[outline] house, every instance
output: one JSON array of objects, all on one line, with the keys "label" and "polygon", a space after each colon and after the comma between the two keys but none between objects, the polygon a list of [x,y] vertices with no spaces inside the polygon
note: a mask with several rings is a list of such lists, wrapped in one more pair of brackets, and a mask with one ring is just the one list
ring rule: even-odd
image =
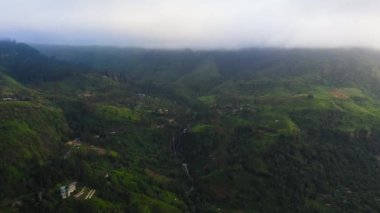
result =
[{"label": "house", "polygon": [[2,98],[3,101],[13,101],[15,99],[7,97],[6,98]]},{"label": "house", "polygon": [[67,196],[70,197],[70,194],[76,190],[76,186],[77,182],[73,182],[66,188],[68,188],[67,191]]},{"label": "house", "polygon": [[60,188],[60,192],[62,199],[65,199],[67,197],[67,193],[66,186],[61,186]]},{"label": "house", "polygon": [[73,182],[71,183],[67,186],[65,185],[60,187],[60,194],[63,200],[64,199],[70,197],[71,194],[76,190],[76,186],[77,182]]}]

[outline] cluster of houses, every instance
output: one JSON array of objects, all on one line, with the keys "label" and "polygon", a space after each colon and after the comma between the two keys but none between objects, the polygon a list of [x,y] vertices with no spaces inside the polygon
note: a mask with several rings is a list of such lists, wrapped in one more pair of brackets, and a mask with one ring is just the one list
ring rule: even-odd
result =
[{"label": "cluster of houses", "polygon": [[243,112],[256,112],[256,110],[248,104],[243,104],[241,105],[227,105],[219,107],[215,107],[214,110],[219,114],[235,114]]},{"label": "cluster of houses", "polygon": [[[73,193],[76,191],[77,187],[77,182],[73,182],[68,185],[64,185],[60,187],[60,194],[62,199],[65,199],[70,197],[71,196],[72,196],[77,199],[83,197],[85,200],[90,199],[93,197],[96,191],[95,189],[86,189],[86,187],[83,187],[80,191],[75,194]],[[82,196],[83,195],[85,196]]]},{"label": "cluster of houses", "polygon": [[168,109],[164,109],[161,108],[157,109],[157,113],[162,114],[160,115],[167,114],[168,114],[169,110]]},{"label": "cluster of houses", "polygon": [[11,96],[6,96],[4,97],[0,97],[0,100],[3,101],[30,101],[33,99],[29,97],[25,97]]}]

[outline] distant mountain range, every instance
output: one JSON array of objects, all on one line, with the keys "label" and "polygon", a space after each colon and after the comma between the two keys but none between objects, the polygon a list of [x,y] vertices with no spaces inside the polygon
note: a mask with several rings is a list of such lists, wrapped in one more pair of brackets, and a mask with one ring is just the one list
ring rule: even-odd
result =
[{"label": "distant mountain range", "polygon": [[[360,49],[250,49],[231,51],[157,50],[131,48],[30,45],[9,41],[0,41],[0,175],[0,211],[57,212],[83,211],[96,212],[334,212],[376,212],[380,211],[380,74],[380,53],[374,50]],[[76,181],[78,186],[74,194],[97,190],[90,199],[72,196],[66,199],[60,198],[60,187]]]}]

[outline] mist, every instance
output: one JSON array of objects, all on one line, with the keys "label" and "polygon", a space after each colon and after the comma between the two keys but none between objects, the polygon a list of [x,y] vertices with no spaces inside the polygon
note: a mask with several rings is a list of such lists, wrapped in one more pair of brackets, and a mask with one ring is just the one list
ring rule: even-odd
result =
[{"label": "mist", "polygon": [[231,1],[227,0],[138,0],[111,0],[107,1],[95,0],[83,0],[79,1],[69,0],[62,1],[40,0],[29,1],[23,0],[1,0],[3,10],[0,14],[0,38],[7,38],[29,43],[84,45],[134,46],[152,48],[196,48],[203,49],[222,48],[229,49],[251,47],[362,47],[380,48],[380,14],[380,2],[366,0],[362,1],[347,0],[317,1],[287,0],[260,0],[256,1],[244,0]]}]

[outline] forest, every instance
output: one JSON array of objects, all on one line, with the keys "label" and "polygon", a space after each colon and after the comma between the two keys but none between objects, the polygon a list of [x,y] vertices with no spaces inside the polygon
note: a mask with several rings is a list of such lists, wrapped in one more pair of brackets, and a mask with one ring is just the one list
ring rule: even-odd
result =
[{"label": "forest", "polygon": [[[0,212],[251,212],[380,212],[380,51],[354,48],[342,49],[293,49],[259,48],[236,50],[205,51],[185,49],[171,50],[84,46],[30,45],[13,41],[0,41]],[[62,188],[75,183],[77,188],[66,199],[61,196]]]}]

